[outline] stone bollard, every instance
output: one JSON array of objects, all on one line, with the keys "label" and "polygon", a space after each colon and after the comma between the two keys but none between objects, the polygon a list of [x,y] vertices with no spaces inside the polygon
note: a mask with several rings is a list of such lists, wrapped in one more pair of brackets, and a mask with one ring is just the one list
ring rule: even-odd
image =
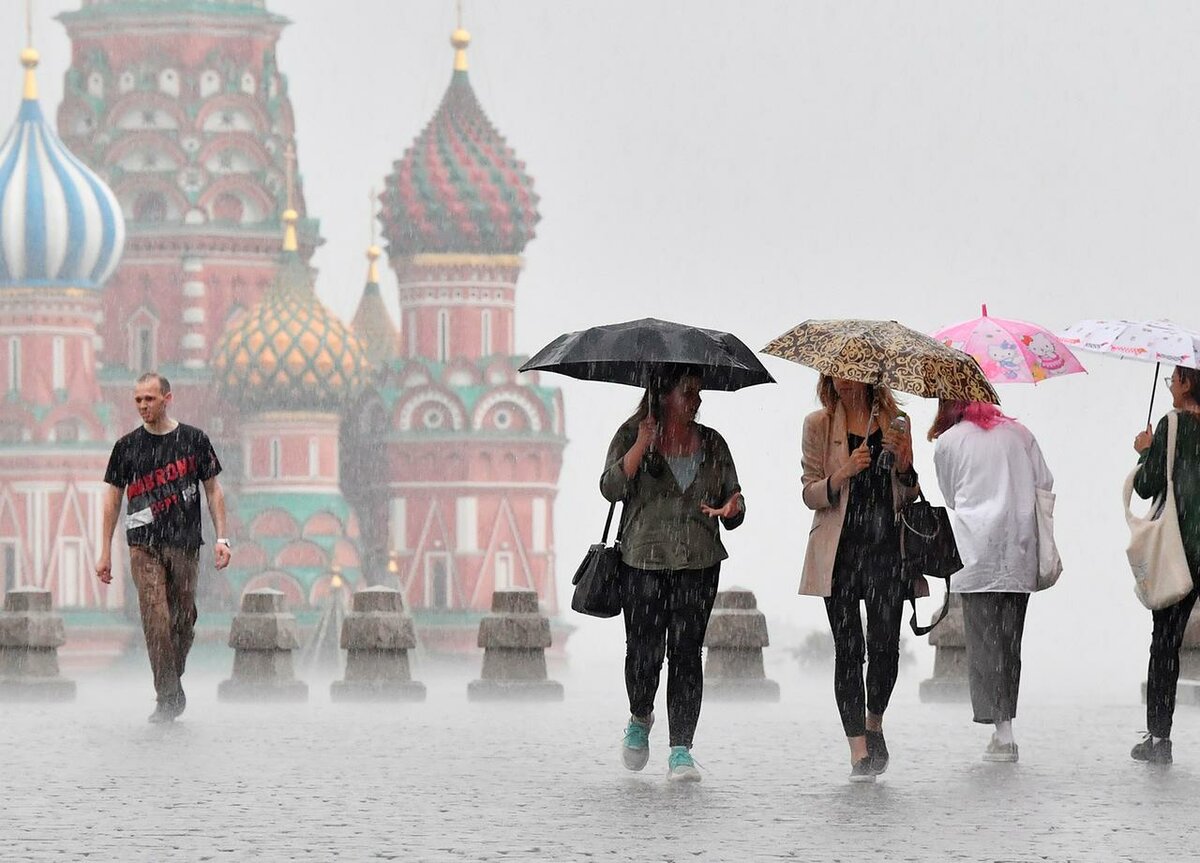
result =
[{"label": "stone bollard", "polygon": [[422,701],[426,696],[426,686],[411,679],[408,651],[416,646],[413,621],[405,612],[401,592],[388,587],[374,586],[354,593],[352,610],[342,623],[341,647],[348,651],[345,679],[331,683],[331,698],[335,701],[370,700]]},{"label": "stone bollard", "polygon": [[952,595],[947,617],[929,634],[929,641],[936,649],[933,676],[920,683],[919,694],[922,702],[960,702],[969,700],[969,682],[964,622],[961,599],[958,595]]},{"label": "stone bollard", "polygon": [[780,696],[779,683],[766,678],[763,661],[763,648],[770,644],[765,616],[758,610],[753,592],[738,586],[718,593],[708,623],[704,644],[707,654],[704,672],[704,694],[706,699],[727,700],[778,701]]},{"label": "stone bollard", "polygon": [[4,609],[0,614],[0,701],[63,701],[75,699],[76,691],[75,682],[59,676],[57,648],[65,642],[64,625],[61,617],[53,612],[50,592],[43,589],[24,587],[10,590],[5,597]]},{"label": "stone bollard", "polygon": [[294,616],[284,610],[284,593],[268,588],[248,592],[243,596],[241,610],[233,619],[228,643],[235,651],[232,678],[219,683],[218,698],[223,701],[255,701],[259,700],[304,701],[308,696],[308,685],[294,679],[293,651],[299,647],[297,623]]},{"label": "stone bollard", "polygon": [[549,701],[563,699],[563,689],[560,683],[548,679],[545,651],[551,644],[550,620],[539,613],[537,592],[528,589],[496,590],[492,598],[492,613],[480,621],[478,646],[484,648],[481,678],[468,684],[468,699],[472,701],[503,700],[528,700]]}]

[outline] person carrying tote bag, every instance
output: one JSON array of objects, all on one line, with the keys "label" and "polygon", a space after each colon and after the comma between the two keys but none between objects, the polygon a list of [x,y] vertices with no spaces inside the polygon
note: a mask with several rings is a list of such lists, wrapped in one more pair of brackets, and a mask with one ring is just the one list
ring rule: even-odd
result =
[{"label": "person carrying tote bag", "polygon": [[[968,676],[974,721],[995,726],[982,757],[985,762],[1016,762],[1019,754],[1011,723],[1016,715],[1022,663],[1021,648],[1029,595],[1039,589],[1043,574],[1043,550],[1049,558],[1053,535],[1041,526],[1039,496],[1052,495],[1053,479],[1032,432],[989,403],[942,400],[928,438],[936,441],[934,456],[937,477],[952,523],[964,567],[950,578],[950,591],[961,597],[968,662]],[[1052,561],[1046,561],[1046,576],[1058,577]]]},{"label": "person carrying tote bag", "polygon": [[[1173,760],[1171,732],[1179,671],[1179,649],[1197,597],[1196,584],[1200,576],[1200,370],[1177,366],[1168,380],[1174,410],[1161,420],[1152,434],[1149,426],[1135,438],[1134,447],[1139,454],[1139,466],[1126,485],[1125,499],[1128,512],[1130,486],[1141,498],[1161,501],[1161,511],[1152,526],[1129,515],[1131,527],[1137,527],[1128,553],[1136,576],[1141,573],[1138,595],[1152,609],[1153,625],[1147,679],[1147,731],[1143,740],[1132,748],[1131,756],[1136,760],[1169,765]],[[1138,534],[1160,532],[1157,544]]]}]

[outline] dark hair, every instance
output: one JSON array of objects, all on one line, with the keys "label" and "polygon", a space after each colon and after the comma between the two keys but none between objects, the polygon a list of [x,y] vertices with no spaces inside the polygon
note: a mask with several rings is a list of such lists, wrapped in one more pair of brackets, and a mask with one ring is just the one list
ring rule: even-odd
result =
[{"label": "dark hair", "polygon": [[[702,377],[699,370],[689,366],[663,366],[651,380],[649,385],[645,390],[637,408],[634,413],[626,422],[635,426],[652,414],[661,421],[662,397],[669,393],[686,377]],[[646,454],[643,464],[647,472],[656,478],[662,476],[666,469],[666,463],[660,453],[654,451]]]},{"label": "dark hair", "polygon": [[660,416],[662,397],[669,393],[686,377],[702,377],[699,370],[689,366],[664,366],[650,382],[649,386],[645,390],[637,408],[627,422],[633,424],[639,423],[649,415]]},{"label": "dark hair", "polygon": [[171,387],[167,378],[155,371],[148,371],[138,377],[136,383],[141,384],[147,383],[153,380],[157,381],[159,385],[161,394],[165,396],[171,392]]},{"label": "dark hair", "polygon": [[1176,366],[1175,373],[1180,381],[1189,385],[1187,396],[1193,404],[1200,405],[1200,369],[1181,366]]}]

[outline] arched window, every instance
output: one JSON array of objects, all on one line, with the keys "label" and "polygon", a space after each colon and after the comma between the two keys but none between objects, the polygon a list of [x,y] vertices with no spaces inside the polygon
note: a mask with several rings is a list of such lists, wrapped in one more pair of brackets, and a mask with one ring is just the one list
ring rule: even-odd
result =
[{"label": "arched window", "polygon": [[308,448],[308,465],[310,477],[316,477],[320,475],[320,440],[316,437],[310,437]]},{"label": "arched window", "polygon": [[439,309],[437,315],[437,358],[439,362],[447,362],[450,356],[450,315],[448,310],[444,309]]},{"label": "arched window", "polygon": [[138,197],[134,209],[134,221],[142,223],[158,223],[166,220],[167,212],[167,206],[164,197],[159,192],[147,192]]},{"label": "arched window", "polygon": [[155,369],[154,326],[147,322],[132,326],[130,330],[130,354],[129,363],[131,370],[141,373]]},{"label": "arched window", "polygon": [[8,392],[17,394],[21,388],[21,341],[19,337],[10,337],[8,347]]},{"label": "arched window", "polygon": [[78,421],[73,419],[64,419],[55,423],[54,428],[54,438],[56,442],[71,443],[79,441],[80,437],[80,426]]},{"label": "arched window", "polygon": [[493,351],[492,342],[492,313],[490,309],[484,309],[481,313],[481,356],[486,357],[491,356]]},{"label": "arched window", "polygon": [[55,336],[52,342],[52,388],[57,391],[65,390],[66,386],[65,375],[66,350],[65,339],[60,336]]},{"label": "arched window", "polygon": [[240,198],[234,195],[226,193],[219,196],[213,204],[213,217],[215,221],[224,223],[237,224],[242,222],[244,211],[244,205]]}]

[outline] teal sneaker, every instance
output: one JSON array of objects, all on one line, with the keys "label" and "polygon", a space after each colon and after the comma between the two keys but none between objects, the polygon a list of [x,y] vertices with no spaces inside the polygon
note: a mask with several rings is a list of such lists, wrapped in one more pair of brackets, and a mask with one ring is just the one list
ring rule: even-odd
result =
[{"label": "teal sneaker", "polygon": [[668,760],[668,780],[672,782],[701,782],[701,774],[697,768],[688,748],[683,746],[672,746]]},{"label": "teal sneaker", "polygon": [[626,728],[621,747],[621,755],[624,766],[631,771],[641,771],[649,761],[649,734],[654,722],[654,716],[652,712],[646,721],[639,720],[631,716]]}]

